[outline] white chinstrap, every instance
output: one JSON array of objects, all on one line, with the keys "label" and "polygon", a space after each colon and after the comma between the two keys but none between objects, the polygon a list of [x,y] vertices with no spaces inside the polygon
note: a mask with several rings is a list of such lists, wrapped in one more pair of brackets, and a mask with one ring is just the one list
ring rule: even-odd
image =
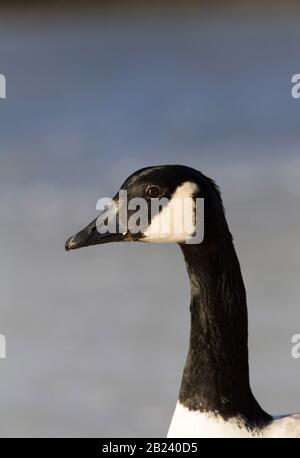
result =
[{"label": "white chinstrap", "polygon": [[120,233],[125,234],[128,232],[141,235],[140,240],[145,242],[164,243],[184,242],[191,244],[197,244],[203,242],[204,230],[204,198],[194,198],[194,196],[198,189],[197,185],[191,182],[187,182],[177,188],[171,199],[164,198],[152,198],[149,203],[146,198],[138,197],[128,199],[127,190],[120,190],[116,199],[103,198],[99,199],[96,206],[102,213],[98,216],[96,226],[99,233]]}]

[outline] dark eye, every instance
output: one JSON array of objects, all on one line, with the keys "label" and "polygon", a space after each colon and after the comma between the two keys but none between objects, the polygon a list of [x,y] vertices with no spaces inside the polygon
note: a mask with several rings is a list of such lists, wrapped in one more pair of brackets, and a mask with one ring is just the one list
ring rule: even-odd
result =
[{"label": "dark eye", "polygon": [[160,194],[160,190],[159,186],[151,185],[146,190],[146,195],[151,198],[157,198]]}]

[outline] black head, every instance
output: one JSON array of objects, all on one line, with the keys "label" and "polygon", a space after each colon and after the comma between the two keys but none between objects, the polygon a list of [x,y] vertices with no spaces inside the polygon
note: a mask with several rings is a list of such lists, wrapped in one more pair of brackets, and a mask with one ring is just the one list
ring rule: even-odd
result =
[{"label": "black head", "polygon": [[[196,199],[204,201],[204,219],[201,215],[204,232],[204,238],[203,243],[209,243],[229,233],[224,214],[220,193],[214,181],[204,175],[200,172],[189,167],[178,165],[164,165],[144,168],[138,171],[127,178],[114,198],[98,219],[93,220],[86,228],[68,239],[65,246],[66,250],[76,249],[81,247],[117,241],[136,241],[169,243],[174,242],[186,244],[195,236],[195,227],[190,231],[185,228],[181,231],[174,232],[174,228],[169,229],[168,223],[174,224],[174,219],[178,218],[178,214],[174,213],[174,201],[191,201],[191,218],[195,224],[196,212]],[[112,231],[108,223],[114,219],[116,223]],[[153,203],[159,202],[158,206]]]}]

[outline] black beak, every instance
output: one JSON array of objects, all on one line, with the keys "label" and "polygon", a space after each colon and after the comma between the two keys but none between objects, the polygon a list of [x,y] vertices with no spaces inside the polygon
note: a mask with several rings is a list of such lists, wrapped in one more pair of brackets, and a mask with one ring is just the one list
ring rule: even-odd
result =
[{"label": "black beak", "polygon": [[66,241],[65,246],[66,251],[72,250],[87,246],[107,243],[112,242],[120,241],[124,239],[124,235],[121,233],[108,233],[110,232],[101,233],[98,229],[96,224],[98,219],[95,219],[85,228],[76,234],[72,236]]}]

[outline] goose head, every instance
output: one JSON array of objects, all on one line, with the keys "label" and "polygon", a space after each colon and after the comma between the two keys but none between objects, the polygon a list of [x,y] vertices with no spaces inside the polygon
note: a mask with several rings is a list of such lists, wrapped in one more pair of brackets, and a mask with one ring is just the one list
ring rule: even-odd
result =
[{"label": "goose head", "polygon": [[160,243],[199,244],[203,242],[207,245],[217,238],[222,238],[228,230],[219,191],[214,182],[200,172],[189,167],[178,165],[165,165],[144,168],[134,173],[127,178],[113,199],[100,199],[98,209],[102,210],[99,216],[83,229],[68,239],[65,245],[67,251],[87,246],[120,241],[134,241]]}]

